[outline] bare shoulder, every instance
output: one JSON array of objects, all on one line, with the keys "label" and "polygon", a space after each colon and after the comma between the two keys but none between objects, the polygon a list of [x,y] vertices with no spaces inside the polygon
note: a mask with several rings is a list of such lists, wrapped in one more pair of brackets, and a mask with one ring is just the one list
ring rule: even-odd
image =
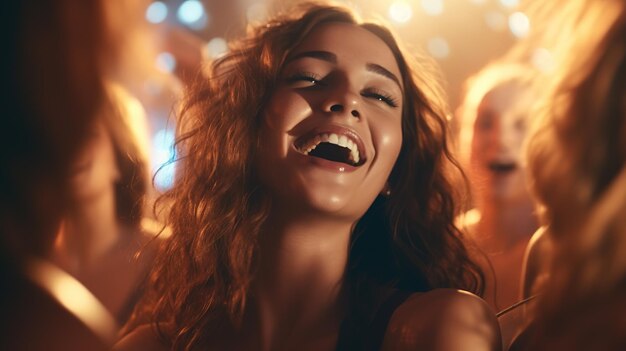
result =
[{"label": "bare shoulder", "polygon": [[528,243],[527,250],[527,256],[540,256],[548,253],[551,249],[552,244],[548,232],[547,234],[548,229],[544,226],[539,228],[538,228],[532,236]]},{"label": "bare shoulder", "polygon": [[540,288],[548,278],[547,273],[552,250],[552,243],[545,227],[540,227],[533,235],[530,240],[527,247],[524,259],[522,277],[522,297],[527,298],[535,294],[542,289]]},{"label": "bare shoulder", "polygon": [[383,350],[419,350],[442,351],[501,351],[500,331],[495,315],[483,300],[471,293],[453,289],[436,289],[429,292],[413,294],[395,311],[389,323],[383,344]]},{"label": "bare shoulder", "polygon": [[152,325],[145,324],[138,327],[130,333],[125,336],[114,345],[113,350],[116,351],[165,351],[169,349],[167,345],[160,339]]}]

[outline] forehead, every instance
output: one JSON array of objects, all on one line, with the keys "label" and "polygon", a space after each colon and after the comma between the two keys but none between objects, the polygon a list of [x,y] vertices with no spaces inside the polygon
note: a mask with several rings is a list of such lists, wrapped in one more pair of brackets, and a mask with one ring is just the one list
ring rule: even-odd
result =
[{"label": "forehead", "polygon": [[356,25],[344,23],[328,23],[319,26],[312,30],[307,36],[300,45],[296,47],[292,55],[308,51],[327,51],[337,55],[339,65],[344,64],[354,65],[370,63],[377,64],[387,69],[398,77],[400,77],[400,71],[394,56],[390,48],[386,45],[384,41],[374,34]]},{"label": "forehead", "polygon": [[511,112],[508,114],[513,114],[521,116],[528,112],[532,105],[533,94],[530,87],[520,83],[508,82],[495,87],[484,96],[479,106],[479,111],[494,111],[503,114],[506,112]]}]

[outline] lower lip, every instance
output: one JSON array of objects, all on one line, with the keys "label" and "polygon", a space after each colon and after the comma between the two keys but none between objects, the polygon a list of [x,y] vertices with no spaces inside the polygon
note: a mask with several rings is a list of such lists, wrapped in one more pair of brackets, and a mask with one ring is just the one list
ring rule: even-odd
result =
[{"label": "lower lip", "polygon": [[359,168],[340,162],[332,161],[317,157],[305,155],[298,153],[307,163],[312,164],[317,167],[330,171],[341,173],[343,172],[347,173],[356,171]]}]

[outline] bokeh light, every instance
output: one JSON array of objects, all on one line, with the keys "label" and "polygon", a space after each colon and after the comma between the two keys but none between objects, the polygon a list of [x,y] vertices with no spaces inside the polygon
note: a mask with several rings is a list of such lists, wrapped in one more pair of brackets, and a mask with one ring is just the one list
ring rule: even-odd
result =
[{"label": "bokeh light", "polygon": [[177,14],[178,19],[184,24],[189,27],[196,30],[203,29],[208,23],[208,15],[205,10],[201,2],[197,0],[187,0],[182,3],[178,9]]},{"label": "bokeh light", "polygon": [[507,17],[503,13],[496,11],[490,11],[485,14],[485,21],[488,27],[493,30],[497,32],[504,31],[507,27]]},{"label": "bokeh light", "polygon": [[438,37],[429,39],[427,44],[427,48],[430,54],[434,57],[440,59],[444,59],[450,55],[450,47],[448,43],[445,39]]},{"label": "bokeh light", "polygon": [[396,1],[391,4],[388,12],[390,19],[397,23],[405,23],[409,21],[412,17],[412,13],[413,13],[411,5],[406,1]]},{"label": "bokeh light", "polygon": [[518,38],[523,38],[527,36],[529,32],[530,28],[530,22],[528,18],[524,13],[520,12],[515,12],[509,16],[509,28],[512,34]]},{"label": "bokeh light", "polygon": [[259,2],[254,4],[250,5],[246,11],[246,16],[248,23],[257,23],[262,22],[266,20],[268,16],[268,12],[267,5],[264,3]]},{"label": "bokeh light", "polygon": [[444,5],[443,0],[421,0],[421,5],[427,15],[436,16],[442,14],[444,10]]},{"label": "bokeh light", "polygon": [[519,0],[499,0],[502,5],[503,6],[509,8],[516,8],[519,4]]},{"label": "bokeh light", "polygon": [[553,54],[545,48],[537,48],[533,53],[531,59],[533,66],[543,73],[550,73],[554,71],[555,67],[555,63]]},{"label": "bokeh light", "polygon": [[151,23],[156,24],[163,22],[167,17],[168,13],[168,9],[164,2],[156,1],[149,5],[146,11],[146,20]]},{"label": "bokeh light", "polygon": [[170,73],[174,72],[177,63],[175,58],[171,53],[167,52],[162,52],[157,55],[156,60],[156,64],[157,68],[164,72]]},{"label": "bokeh light", "polygon": [[226,40],[220,37],[217,37],[210,40],[206,45],[203,53],[207,59],[214,59],[218,58],[228,52],[228,48]]}]

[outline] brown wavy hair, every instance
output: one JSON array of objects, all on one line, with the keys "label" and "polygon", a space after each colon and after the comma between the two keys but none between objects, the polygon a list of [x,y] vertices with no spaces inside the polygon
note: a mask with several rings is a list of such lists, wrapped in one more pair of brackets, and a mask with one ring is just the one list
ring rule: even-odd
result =
[{"label": "brown wavy hair", "polygon": [[164,197],[173,203],[169,217],[173,236],[166,241],[150,280],[150,290],[136,312],[130,327],[149,316],[163,337],[176,349],[190,349],[240,323],[249,295],[249,287],[254,275],[258,233],[272,206],[253,166],[257,155],[261,115],[276,84],[282,66],[292,51],[309,33],[322,24],[332,22],[355,24],[373,33],[383,40],[394,54],[401,73],[404,89],[402,126],[403,145],[389,180],[392,195],[378,198],[356,225],[353,231],[345,280],[354,298],[353,312],[362,307],[359,297],[371,284],[416,291],[438,288],[458,288],[481,293],[483,286],[482,272],[471,259],[454,222],[458,210],[451,178],[461,171],[448,148],[447,110],[439,83],[430,64],[406,53],[398,44],[389,30],[378,24],[362,23],[348,8],[320,3],[307,3],[256,28],[245,38],[231,45],[230,52],[213,64],[208,79],[202,78],[190,89],[183,109],[177,146],[179,169],[175,185]]}]

